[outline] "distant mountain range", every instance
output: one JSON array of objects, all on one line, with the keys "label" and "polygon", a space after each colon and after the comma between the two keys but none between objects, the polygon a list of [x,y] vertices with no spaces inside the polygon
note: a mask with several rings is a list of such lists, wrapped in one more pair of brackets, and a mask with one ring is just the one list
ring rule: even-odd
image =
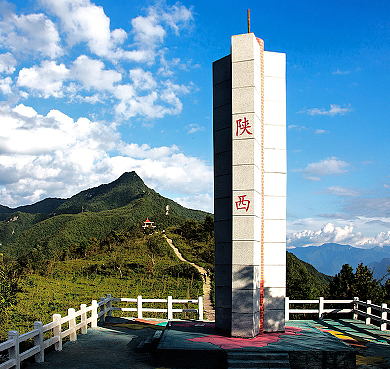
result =
[{"label": "distant mountain range", "polygon": [[[390,246],[376,247],[369,249],[364,249],[353,247],[349,245],[342,245],[334,243],[328,243],[321,246],[298,247],[288,250],[300,259],[313,265],[316,269],[324,274],[333,276],[338,273],[339,273],[343,264],[348,264],[354,268],[361,262],[372,269],[374,269],[374,277],[379,279],[383,276],[382,272],[384,269],[385,262],[379,264],[379,261],[385,258],[390,258]],[[377,261],[377,265],[373,263]]]},{"label": "distant mountain range", "polygon": [[390,267],[390,258],[384,258],[379,262],[375,261],[369,264],[368,266],[373,272],[374,279],[375,278],[380,280],[385,276],[386,276],[382,281],[383,284],[388,278],[387,273],[388,275],[388,267]]},{"label": "distant mountain range", "polygon": [[[18,257],[29,254],[37,246],[43,248],[46,257],[55,257],[78,244],[87,242],[91,238],[101,239],[108,235],[112,230],[117,231],[129,230],[140,226],[148,216],[160,229],[173,225],[178,225],[188,219],[203,221],[208,213],[202,211],[188,209],[148,188],[135,172],[126,172],[116,180],[108,184],[104,184],[81,192],[68,199],[49,198],[34,204],[13,209],[0,205],[0,251],[12,257]],[[169,206],[168,216],[166,212],[167,206]]]}]

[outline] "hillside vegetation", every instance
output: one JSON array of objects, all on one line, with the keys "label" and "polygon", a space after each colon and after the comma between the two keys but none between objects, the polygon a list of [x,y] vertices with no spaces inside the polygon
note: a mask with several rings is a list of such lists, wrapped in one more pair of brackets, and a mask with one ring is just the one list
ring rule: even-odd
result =
[{"label": "hillside vegetation", "polygon": [[[45,213],[24,213],[20,211],[13,213],[9,212],[6,220],[0,222],[0,251],[9,257],[15,259],[27,256],[39,248],[47,259],[66,260],[72,249],[85,248],[90,238],[94,237],[100,240],[106,236],[113,230],[117,232],[135,230],[148,217],[158,225],[158,229],[163,229],[173,225],[179,225],[188,219],[200,221],[205,220],[206,212],[188,209],[162,196],[146,186],[141,179],[135,172],[125,173],[114,182],[83,191],[67,200],[59,200],[60,205],[49,214]],[[41,210],[45,207],[41,204],[23,208]],[[57,201],[49,201],[46,205],[53,205]],[[45,206],[46,212],[51,206]],[[166,216],[167,206],[170,207]]]},{"label": "hillside vegetation", "polygon": [[[28,257],[19,259],[18,263],[12,262],[12,269],[19,274],[18,287],[12,294],[12,287],[6,290],[11,299],[8,305],[0,306],[0,341],[5,340],[9,330],[16,329],[22,333],[31,330],[34,321],[50,322],[54,313],[66,314],[69,307],[77,308],[83,303],[90,305],[92,299],[98,299],[108,293],[115,297],[134,297],[141,295],[146,298],[165,298],[169,295],[181,299],[195,298],[201,295],[203,287],[202,278],[196,268],[179,260],[160,232],[148,235],[139,230],[131,232],[112,232],[100,241],[95,238],[90,240],[86,249],[74,249],[67,260],[61,261],[45,258],[42,248],[37,249]],[[150,313],[149,316],[157,317],[157,313]],[[131,307],[128,303],[122,307]]]}]

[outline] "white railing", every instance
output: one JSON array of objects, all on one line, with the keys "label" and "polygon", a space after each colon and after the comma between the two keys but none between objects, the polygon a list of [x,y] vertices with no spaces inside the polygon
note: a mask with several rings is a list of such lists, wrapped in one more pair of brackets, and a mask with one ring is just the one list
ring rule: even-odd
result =
[{"label": "white railing", "polygon": [[[286,296],[285,303],[285,319],[286,321],[290,320],[290,314],[317,314],[319,319],[324,319],[324,314],[333,313],[353,313],[353,319],[357,319],[361,316],[364,316],[366,324],[371,324],[371,320],[379,321],[380,329],[386,331],[388,323],[390,326],[390,321],[387,314],[390,310],[385,303],[378,305],[372,304],[370,300],[365,301],[367,302],[360,301],[358,297],[350,300],[325,300],[322,296],[315,300],[291,300]],[[290,304],[318,304],[318,308],[312,309],[307,309],[303,308],[299,309],[290,309]],[[347,308],[325,308],[325,304],[339,305],[351,305]],[[359,310],[360,306],[364,308],[364,310]]]},{"label": "white railing", "polygon": [[[72,308],[68,309],[68,315],[62,318],[60,314],[54,314],[52,318],[52,322],[45,325],[40,322],[35,322],[32,331],[19,335],[18,331],[9,331],[8,336],[8,340],[0,344],[0,353],[4,351],[8,350],[8,360],[0,365],[0,369],[6,369],[13,368],[20,369],[21,362],[33,356],[36,362],[44,362],[44,349],[54,345],[56,351],[62,351],[62,340],[68,336],[70,341],[76,341],[78,329],[82,335],[87,333],[88,325],[92,328],[96,328],[99,321],[104,322],[106,316],[112,316],[112,311],[137,312],[137,318],[143,318],[143,312],[157,312],[167,314],[167,320],[173,320],[173,313],[191,312],[198,313],[198,320],[203,320],[203,298],[183,300],[173,299],[171,295],[166,299],[144,299],[140,295],[136,299],[126,298],[113,298],[108,293],[105,297],[101,297],[99,302],[93,300],[92,305],[87,307],[86,304],[82,304],[77,312]],[[29,349],[21,353],[19,344],[30,339],[34,339],[34,345]],[[181,309],[172,307],[175,304],[187,304],[189,303],[198,304],[198,309]],[[117,307],[112,306],[112,302],[122,302],[135,303],[136,307],[131,308]],[[167,308],[149,308],[143,307],[143,303],[163,303],[167,304]],[[50,331],[51,337],[45,340],[43,334]],[[62,331],[62,325],[67,323],[67,329]]]},{"label": "white railing", "polygon": [[[388,325],[390,325],[390,321],[388,318],[388,313],[390,313],[390,309],[388,308],[386,302],[379,305],[372,304],[370,300],[365,301],[360,301],[358,297],[354,297],[354,319],[358,319],[359,315],[365,317],[365,324],[371,324],[371,320],[374,320],[380,323],[380,330],[386,330]],[[365,311],[359,310],[359,306],[364,307]]]}]

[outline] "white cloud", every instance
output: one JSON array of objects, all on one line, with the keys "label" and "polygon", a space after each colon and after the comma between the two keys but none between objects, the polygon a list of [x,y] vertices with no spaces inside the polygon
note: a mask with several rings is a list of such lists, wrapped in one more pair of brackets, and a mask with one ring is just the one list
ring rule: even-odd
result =
[{"label": "white cloud", "polygon": [[344,169],[350,165],[344,161],[340,160],[336,157],[331,157],[316,163],[310,163],[305,169],[295,170],[293,171],[298,171],[302,173],[307,179],[312,180],[319,181],[321,176],[331,175],[344,174],[348,172],[348,170]]},{"label": "white cloud", "polygon": [[163,27],[159,24],[159,20],[157,16],[156,12],[151,10],[153,8],[150,8],[148,17],[139,16],[135,18],[131,21],[133,28],[135,34],[134,39],[140,46],[147,47],[151,49],[154,49],[158,43],[162,43],[163,40],[166,35],[166,32]]},{"label": "white cloud", "polygon": [[115,84],[121,81],[122,77],[120,73],[113,70],[105,70],[105,66],[103,62],[99,60],[94,60],[84,55],[80,55],[74,62],[71,71],[73,78],[81,82],[84,88],[88,90],[92,88],[100,91],[107,90],[109,91],[114,89],[114,84]]},{"label": "white cloud", "polygon": [[162,43],[167,34],[167,33],[162,24],[167,24],[178,36],[180,28],[187,28],[193,19],[193,12],[191,8],[189,9],[182,5],[178,4],[171,6],[163,6],[163,3],[159,3],[154,6],[148,6],[148,15],[145,17],[139,16],[131,21],[133,28],[134,36],[134,40],[143,48],[147,47],[151,50],[155,49],[158,44]]},{"label": "white cloud", "polygon": [[339,69],[335,70],[337,71],[332,72],[332,75],[345,75],[350,73],[350,71],[342,71]]},{"label": "white cloud", "polygon": [[179,4],[168,6],[163,3],[147,7],[147,16],[139,16],[131,20],[133,38],[135,43],[132,50],[125,50],[122,46],[129,35],[124,29],[110,29],[110,20],[106,15],[102,7],[96,5],[88,0],[41,0],[41,3],[60,19],[62,29],[66,35],[69,47],[81,43],[86,43],[90,51],[98,56],[114,60],[126,59],[134,61],[152,63],[156,56],[156,49],[164,40],[167,34],[165,27],[172,29],[177,36],[181,28],[188,27],[193,17],[192,9]]},{"label": "white cloud", "polygon": [[388,231],[390,221],[390,217],[367,218],[369,217],[358,217],[352,220],[344,215],[330,214],[333,218],[333,220],[324,224],[323,219],[317,218],[312,218],[300,219],[293,222],[288,222],[287,239],[287,244],[289,248],[310,246],[319,246],[325,243],[337,243],[350,245],[354,247],[367,248],[371,248],[377,246],[381,247],[385,245],[390,245],[390,231]]},{"label": "white cloud", "polygon": [[204,131],[205,129],[206,128],[197,124],[190,124],[184,128],[187,129],[187,134],[192,134],[198,131]]},{"label": "white cloud", "polygon": [[52,110],[45,116],[37,114],[33,108],[20,104],[16,108],[11,110],[4,108],[0,111],[0,115],[4,126],[1,132],[0,149],[0,153],[7,155],[19,155],[23,154],[32,155],[44,155],[59,150],[69,150],[76,149],[80,146],[88,147],[93,150],[101,146],[107,147],[111,135],[115,137],[114,132],[110,132],[110,128],[96,122],[92,122],[85,118],[81,118],[76,121],[57,110]]},{"label": "white cloud", "polygon": [[0,22],[0,44],[9,48],[14,52],[18,54],[40,54],[54,59],[64,53],[60,45],[60,38],[54,23],[45,15],[41,13],[37,14],[31,14],[18,16],[13,13],[9,13],[3,16],[3,21]]},{"label": "white cloud", "polygon": [[11,53],[7,52],[8,53],[0,54],[0,73],[12,74],[16,69],[15,68],[16,64],[17,66],[17,62],[15,58]]},{"label": "white cloud", "polygon": [[[125,120],[138,116],[144,117],[148,120],[179,114],[182,110],[181,96],[190,92],[192,88],[191,83],[187,85],[177,84],[164,78],[168,74],[160,74],[158,65],[154,70],[156,75],[147,69],[132,65],[130,70],[125,63],[129,61],[155,63],[157,55],[162,56],[158,60],[163,69],[169,67],[169,75],[173,77],[173,68],[183,68],[193,62],[182,63],[178,57],[171,61],[164,59],[168,49],[162,46],[171,30],[175,35],[180,35],[181,30],[189,27],[193,17],[192,9],[179,4],[169,6],[162,2],[146,9],[146,16],[139,16],[132,20],[133,29],[128,33],[122,29],[111,30],[110,21],[102,8],[87,0],[40,0],[40,4],[56,18],[50,19],[43,13],[17,16],[9,6],[4,13],[0,29],[0,44],[12,51],[0,55],[0,72],[10,74],[15,72],[18,58],[13,55],[24,54],[31,51],[40,60],[24,61],[24,65],[18,72],[18,76],[14,82],[8,78],[0,80],[0,91],[7,96],[13,92],[23,98],[34,97],[65,99],[74,103],[88,103],[93,104],[109,102],[109,114],[116,114],[116,119]],[[68,44],[66,58],[59,62],[47,58],[53,59],[63,55],[65,51],[60,47],[63,38]],[[57,25],[54,21],[58,23],[61,34],[57,30]],[[125,46],[125,40],[130,38],[129,42]],[[86,51],[79,55],[79,49]],[[89,55],[86,47],[93,56]]]},{"label": "white cloud", "polygon": [[[174,115],[179,114],[182,110],[182,103],[180,100],[179,96],[189,92],[189,88],[185,86],[174,84],[170,81],[166,81],[153,90],[144,95],[136,95],[134,85],[120,85],[116,87],[114,94],[121,101],[115,106],[115,110],[118,116],[127,119],[137,116],[142,116],[148,118],[161,118],[166,115]],[[137,81],[136,86],[141,86],[142,88],[145,80],[145,74],[141,72],[143,80]],[[150,78],[150,75],[146,75],[146,78]]]},{"label": "white cloud", "polygon": [[349,214],[356,216],[373,217],[390,217],[390,197],[386,197],[362,197],[351,199],[343,205],[343,210]]},{"label": "white cloud", "polygon": [[67,34],[67,41],[70,47],[79,43],[86,42],[91,52],[99,56],[108,56],[110,52],[114,51],[117,44],[122,44],[126,36],[125,31],[118,29],[110,32],[110,20],[105,14],[103,8],[92,3],[88,0],[40,0],[44,5],[61,20],[62,29]]},{"label": "white cloud", "polygon": [[64,64],[57,64],[53,61],[43,61],[40,67],[36,66],[29,68],[24,68],[20,70],[17,82],[18,86],[26,88],[42,97],[47,98],[51,96],[58,98],[64,96],[63,88],[63,84],[69,77],[69,71]]},{"label": "white cloud", "polygon": [[315,134],[323,134],[328,132],[322,129],[317,129],[315,132]]},{"label": "white cloud", "polygon": [[12,93],[12,87],[11,89],[12,83],[12,79],[9,77],[7,77],[3,79],[0,79],[0,90],[4,95],[8,95]]},{"label": "white cloud", "polygon": [[206,211],[212,213],[213,211],[213,200],[209,194],[199,194],[197,195],[187,196],[179,198],[175,198],[174,200],[183,206],[188,208]]},{"label": "white cloud", "polygon": [[329,187],[323,192],[326,193],[346,197],[353,197],[360,196],[361,194],[361,192],[355,189],[349,188],[343,188],[339,186],[331,186],[333,187]]},{"label": "white cloud", "polygon": [[151,72],[147,71],[146,72],[140,68],[136,68],[129,71],[129,75],[133,83],[134,88],[142,90],[151,90],[157,87],[157,83],[153,76]]},{"label": "white cloud", "polygon": [[189,23],[193,20],[193,12],[192,8],[188,9],[183,5],[176,3],[174,6],[168,7],[166,11],[162,11],[161,14],[162,19],[172,28],[177,35],[179,35],[179,29],[183,27],[188,27]]},{"label": "white cloud", "polygon": [[288,128],[290,130],[296,130],[300,131],[303,130],[307,130],[307,127],[303,126],[298,126],[294,124],[293,125],[289,125]]},{"label": "white cloud", "polygon": [[175,153],[179,151],[178,146],[174,145],[170,147],[164,146],[156,148],[151,148],[148,144],[144,144],[140,146],[134,143],[128,144],[122,143],[118,148],[121,154],[127,156],[134,158],[143,158],[156,159],[165,157],[170,156]]},{"label": "white cloud", "polygon": [[157,191],[167,195],[187,194],[188,199],[195,195],[192,201],[193,207],[203,206],[206,211],[213,205],[206,205],[212,191],[213,170],[205,161],[184,155],[176,145],[156,147],[152,148],[148,145],[126,144],[120,138],[115,126],[92,121],[82,117],[75,120],[57,110],[52,110],[45,116],[40,115],[31,107],[20,104],[14,109],[1,107],[0,116],[5,125],[1,132],[0,145],[0,186],[4,186],[0,195],[0,204],[14,206],[28,203],[48,197],[68,197],[84,189],[114,180],[126,171],[136,171],[146,183]]},{"label": "white cloud", "polygon": [[381,232],[373,236],[365,236],[360,232],[354,232],[354,225],[346,225],[343,227],[339,227],[332,223],[326,223],[321,229],[315,230],[304,230],[297,232],[292,232],[287,234],[287,244],[289,248],[296,247],[315,246],[319,246],[325,243],[332,243],[347,244],[354,247],[369,248],[377,246],[381,247],[385,245],[390,245],[390,231],[385,232]]},{"label": "white cloud", "polygon": [[315,116],[316,115],[334,116],[337,115],[344,115],[352,111],[353,110],[350,105],[349,105],[345,107],[341,107],[340,105],[332,104],[330,105],[331,109],[327,110],[323,108],[316,108],[308,109],[301,112],[305,112],[309,115]]},{"label": "white cloud", "polygon": [[312,245],[316,246],[321,245],[325,243],[345,243],[352,242],[355,244],[356,240],[361,238],[361,234],[356,236],[353,232],[353,225],[346,225],[344,228],[336,226],[332,223],[326,223],[321,229],[317,230],[303,230],[298,232],[294,232],[287,234],[287,243],[288,247],[294,246],[295,247],[299,247]]}]

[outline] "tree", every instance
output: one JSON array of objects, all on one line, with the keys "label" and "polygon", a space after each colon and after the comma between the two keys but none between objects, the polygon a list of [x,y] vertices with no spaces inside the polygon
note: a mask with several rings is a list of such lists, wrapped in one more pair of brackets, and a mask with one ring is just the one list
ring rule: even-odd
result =
[{"label": "tree", "polygon": [[355,288],[354,290],[355,296],[358,296],[360,300],[367,301],[365,300],[370,300],[374,303],[378,303],[379,304],[383,302],[383,291],[379,281],[373,278],[373,273],[368,267],[363,265],[361,262],[356,268],[355,277]]},{"label": "tree", "polygon": [[166,241],[165,240],[161,235],[157,234],[154,234],[147,236],[147,246],[153,256],[163,256],[167,254],[169,250],[168,250]]},{"label": "tree", "polygon": [[203,228],[207,239],[213,237],[214,237],[214,222],[213,218],[209,215],[207,215],[203,223]]},{"label": "tree", "polygon": [[286,278],[286,293],[289,298],[294,299],[316,299],[320,296],[326,295],[327,289],[326,285],[317,280],[307,269],[305,265],[294,255],[288,252],[287,251],[286,268],[287,273]]},{"label": "tree", "polygon": [[382,287],[379,281],[373,278],[373,272],[366,266],[361,263],[357,267],[355,273],[353,273],[353,268],[348,264],[344,264],[340,272],[334,278],[330,284],[330,294],[332,298],[343,299],[351,299],[354,297],[359,297],[359,299],[363,301],[370,300],[374,303],[379,303],[383,302],[384,292]]},{"label": "tree", "polygon": [[341,269],[340,273],[336,274],[334,278],[330,283],[329,290],[330,294],[333,298],[344,299],[352,299],[354,296],[354,290],[355,276],[353,272],[353,268],[348,264],[344,264]]},{"label": "tree", "polygon": [[4,313],[5,309],[15,304],[16,302],[16,294],[18,286],[17,283],[18,280],[16,274],[11,266],[11,265],[5,263],[3,259],[3,254],[0,253],[0,317]]},{"label": "tree", "polygon": [[199,223],[193,220],[186,220],[182,226],[181,227],[181,232],[182,236],[189,240],[197,240],[202,239],[203,227],[201,227]]}]

